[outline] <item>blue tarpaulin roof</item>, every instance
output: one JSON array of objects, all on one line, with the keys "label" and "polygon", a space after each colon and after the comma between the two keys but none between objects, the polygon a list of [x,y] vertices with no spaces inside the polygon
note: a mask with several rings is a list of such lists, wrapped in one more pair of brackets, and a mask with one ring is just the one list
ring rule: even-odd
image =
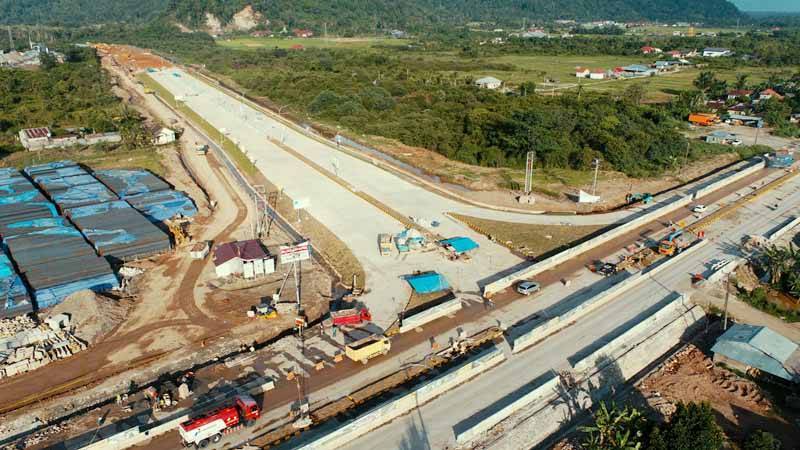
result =
[{"label": "blue tarpaulin roof", "polygon": [[449,288],[449,285],[447,281],[442,275],[435,272],[429,272],[421,274],[407,276],[406,279],[408,282],[417,293],[424,294],[441,291]]},{"label": "blue tarpaulin roof", "polygon": [[741,324],[736,324],[720,336],[711,350],[726,357],[790,381],[797,375],[792,368],[794,364],[790,360],[798,349],[798,345],[790,340],[766,327]]},{"label": "blue tarpaulin roof", "polygon": [[473,240],[467,237],[454,237],[440,241],[442,245],[448,246],[452,248],[456,253],[464,253],[475,249],[480,246]]}]

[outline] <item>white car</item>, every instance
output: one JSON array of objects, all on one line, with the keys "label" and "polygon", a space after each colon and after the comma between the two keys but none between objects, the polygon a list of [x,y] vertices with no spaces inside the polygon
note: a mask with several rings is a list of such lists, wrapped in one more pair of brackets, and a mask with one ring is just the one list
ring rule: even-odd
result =
[{"label": "white car", "polygon": [[707,207],[705,205],[699,204],[695,206],[694,206],[692,210],[695,213],[702,213],[706,211],[707,209]]},{"label": "white car", "polygon": [[536,282],[530,281],[522,281],[517,286],[517,292],[524,295],[530,295],[539,291],[540,289],[540,284]]}]

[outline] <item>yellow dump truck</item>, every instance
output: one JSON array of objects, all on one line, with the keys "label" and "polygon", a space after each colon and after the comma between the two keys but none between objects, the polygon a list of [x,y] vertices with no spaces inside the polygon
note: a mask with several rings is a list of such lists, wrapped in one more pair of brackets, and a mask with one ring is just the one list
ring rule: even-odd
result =
[{"label": "yellow dump truck", "polygon": [[392,252],[393,246],[391,234],[383,233],[378,235],[378,240],[380,255],[385,256],[390,255]]},{"label": "yellow dump truck", "polygon": [[345,347],[345,355],[352,360],[363,364],[367,364],[368,360],[378,356],[384,355],[388,353],[391,347],[390,341],[387,337],[380,335],[374,334],[348,344]]}]

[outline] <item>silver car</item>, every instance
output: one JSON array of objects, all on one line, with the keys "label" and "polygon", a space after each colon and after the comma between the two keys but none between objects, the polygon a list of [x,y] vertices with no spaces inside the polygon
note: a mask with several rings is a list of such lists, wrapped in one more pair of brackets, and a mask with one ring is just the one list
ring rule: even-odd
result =
[{"label": "silver car", "polygon": [[530,281],[522,281],[517,286],[517,292],[524,295],[530,295],[539,291],[540,289],[540,284],[536,282]]}]

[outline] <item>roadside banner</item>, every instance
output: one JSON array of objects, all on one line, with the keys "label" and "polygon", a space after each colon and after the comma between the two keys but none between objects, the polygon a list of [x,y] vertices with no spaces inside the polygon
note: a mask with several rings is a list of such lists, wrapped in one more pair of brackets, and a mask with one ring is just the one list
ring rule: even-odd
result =
[{"label": "roadside banner", "polygon": [[303,241],[305,242],[290,246],[280,246],[280,264],[287,264],[310,259],[310,254],[311,248],[309,241]]}]

